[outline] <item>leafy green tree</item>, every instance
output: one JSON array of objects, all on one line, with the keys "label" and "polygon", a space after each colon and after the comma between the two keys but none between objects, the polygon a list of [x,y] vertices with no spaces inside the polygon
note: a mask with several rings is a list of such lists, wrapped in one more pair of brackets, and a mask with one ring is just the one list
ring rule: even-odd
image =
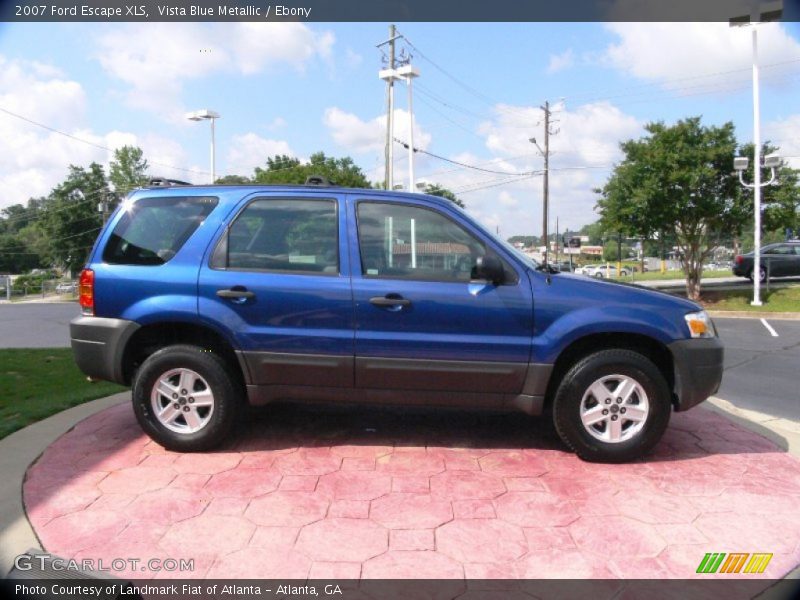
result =
[{"label": "leafy green tree", "polygon": [[361,170],[350,157],[339,158],[327,157],[322,151],[311,155],[308,162],[302,164],[299,159],[280,154],[267,159],[266,168],[256,167],[253,179],[253,183],[276,184],[304,184],[308,177],[315,176],[324,177],[338,185],[346,187],[363,188],[372,188],[371,184]]},{"label": "leafy green tree", "polygon": [[529,236],[518,235],[510,237],[507,241],[513,245],[520,242],[525,246],[523,247],[537,246],[540,244],[540,240],[538,236]]},{"label": "leafy green tree", "polygon": [[637,140],[630,140],[621,144],[624,157],[602,189],[598,190],[601,195],[598,206],[607,229],[649,239],[658,231],[674,234],[683,263],[688,297],[696,301],[700,296],[700,282],[703,262],[712,252],[718,237],[739,232],[747,219],[747,206],[737,188],[738,183],[733,172],[733,160],[737,146],[733,124],[729,122],[719,126],[702,126],[700,116],[678,121],[675,125],[667,126],[662,122],[650,123],[645,128],[649,135]]},{"label": "leafy green tree", "polygon": [[465,209],[465,204],[450,190],[438,184],[432,183],[434,184],[427,184],[424,189],[424,193],[431,195],[445,198],[451,201],[458,206]]},{"label": "leafy green tree", "polygon": [[50,195],[41,220],[37,224],[44,235],[43,254],[49,263],[62,265],[71,272],[81,267],[98,234],[102,224],[102,217],[97,208],[98,203],[108,191],[108,184],[103,169],[98,163],[93,163],[86,169],[70,165],[68,178],[53,189]]},{"label": "leafy green tree", "polygon": [[143,152],[140,148],[126,145],[115,150],[113,159],[110,163],[109,180],[117,194],[123,196],[133,189],[147,184],[149,180],[148,171],[148,162],[143,157]]},{"label": "leafy green tree", "polygon": [[620,252],[620,248],[616,239],[608,239],[603,246],[602,260],[607,261],[616,262],[618,259],[624,261],[629,259],[632,250],[631,246],[623,243],[621,246],[621,254]]},{"label": "leafy green tree", "polygon": [[[800,171],[790,168],[786,162],[782,160],[782,164],[776,171],[776,181],[774,185],[762,188],[761,200],[763,213],[762,224],[764,233],[775,231],[779,231],[781,240],[786,227],[796,231],[800,228]],[[750,164],[744,175],[745,182],[752,183],[754,179],[754,147],[752,143],[741,145],[738,154],[750,158]],[[753,214],[754,195],[751,189],[740,187],[738,192],[744,196],[744,200],[749,206],[750,215]],[[762,147],[761,155],[765,156],[771,153],[779,153],[779,148],[769,143],[764,143]],[[769,169],[762,169],[762,182],[768,181],[770,176]]]},{"label": "leafy green tree", "polygon": [[604,224],[599,220],[593,223],[585,225],[579,230],[579,235],[587,236],[589,238],[588,245],[599,245],[602,243],[602,239],[604,235]]},{"label": "leafy green tree", "polygon": [[34,252],[24,241],[22,237],[12,234],[0,234],[0,273],[22,273],[40,266],[40,261],[38,253]]},{"label": "leafy green tree", "polygon": [[247,177],[239,175],[227,175],[217,179],[216,184],[234,185],[247,184],[252,183],[251,179]]}]

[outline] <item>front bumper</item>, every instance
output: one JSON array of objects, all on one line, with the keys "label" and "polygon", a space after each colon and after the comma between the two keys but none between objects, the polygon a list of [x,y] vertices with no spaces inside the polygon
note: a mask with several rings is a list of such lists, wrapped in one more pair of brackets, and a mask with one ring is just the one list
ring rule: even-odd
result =
[{"label": "front bumper", "polygon": [[123,368],[123,354],[128,341],[133,334],[140,326],[133,321],[87,316],[78,316],[70,322],[70,330],[71,344],[75,361],[80,370],[87,375],[97,379],[105,380],[127,385]]},{"label": "front bumper", "polygon": [[721,340],[717,337],[706,339],[690,339],[678,341],[668,345],[673,358],[675,377],[674,391],[677,398],[676,410],[681,411],[686,410],[704,401],[718,390],[722,379],[724,350]]}]

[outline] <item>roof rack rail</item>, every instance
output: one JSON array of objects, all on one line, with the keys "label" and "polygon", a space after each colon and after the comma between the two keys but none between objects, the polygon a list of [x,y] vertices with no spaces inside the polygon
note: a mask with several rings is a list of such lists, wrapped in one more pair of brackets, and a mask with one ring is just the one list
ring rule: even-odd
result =
[{"label": "roof rack rail", "polygon": [[149,186],[156,187],[183,186],[193,185],[191,183],[179,180],[171,179],[160,177],[154,177],[149,180]]},{"label": "roof rack rail", "polygon": [[336,186],[335,182],[323,176],[317,175],[312,175],[306,178],[305,185],[324,186]]}]

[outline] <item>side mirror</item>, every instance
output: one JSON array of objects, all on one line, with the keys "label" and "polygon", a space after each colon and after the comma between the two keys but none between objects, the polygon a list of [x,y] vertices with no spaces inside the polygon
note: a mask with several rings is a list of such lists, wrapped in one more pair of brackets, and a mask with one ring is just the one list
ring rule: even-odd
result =
[{"label": "side mirror", "polygon": [[473,268],[472,279],[488,281],[495,285],[500,285],[505,279],[505,273],[502,263],[499,258],[493,255],[485,255],[476,259],[475,267]]}]

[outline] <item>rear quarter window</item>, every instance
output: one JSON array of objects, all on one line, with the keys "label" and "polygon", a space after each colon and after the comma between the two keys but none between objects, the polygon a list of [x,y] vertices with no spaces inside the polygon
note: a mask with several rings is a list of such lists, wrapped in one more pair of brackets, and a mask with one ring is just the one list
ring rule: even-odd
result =
[{"label": "rear quarter window", "polygon": [[178,197],[147,197],[137,201],[125,212],[117,223],[103,252],[103,261],[111,264],[144,265],[156,266],[168,262],[181,248],[215,207],[219,198],[206,196]]}]

